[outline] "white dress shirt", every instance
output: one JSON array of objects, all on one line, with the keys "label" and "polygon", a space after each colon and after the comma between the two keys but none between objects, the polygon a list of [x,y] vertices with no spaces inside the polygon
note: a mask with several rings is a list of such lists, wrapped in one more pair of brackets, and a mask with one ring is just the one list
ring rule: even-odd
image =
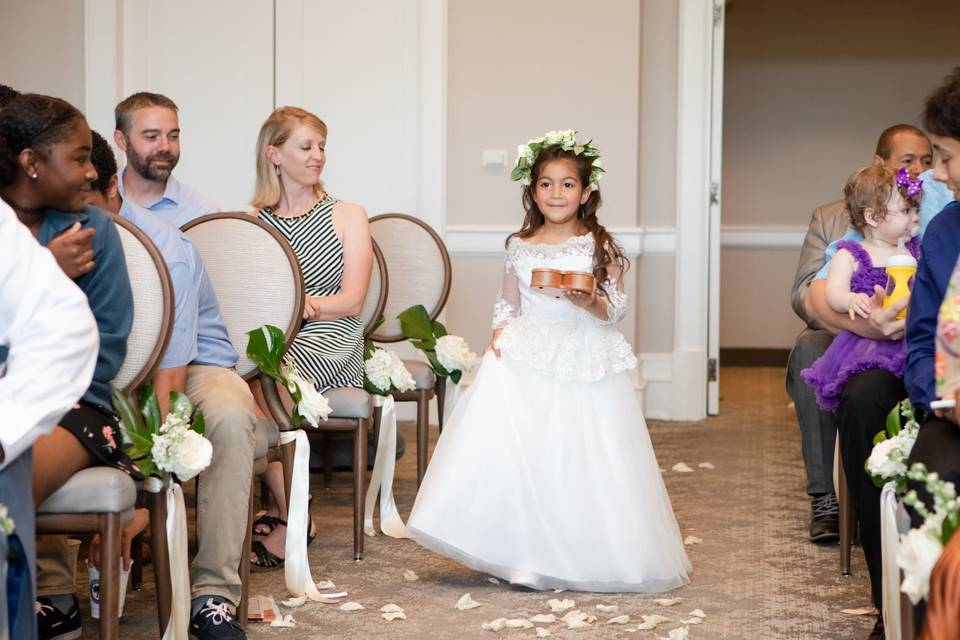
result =
[{"label": "white dress shirt", "polygon": [[0,200],[0,347],[8,349],[5,365],[0,365],[0,424],[1,469],[30,447],[38,437],[50,432],[59,420],[85,392],[91,381],[99,347],[97,326],[84,294],[61,270],[50,252],[40,246],[7,205]]}]

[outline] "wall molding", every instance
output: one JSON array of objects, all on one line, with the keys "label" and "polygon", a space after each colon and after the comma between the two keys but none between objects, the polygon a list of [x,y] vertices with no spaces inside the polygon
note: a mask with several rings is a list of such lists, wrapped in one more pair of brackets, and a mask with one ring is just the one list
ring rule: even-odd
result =
[{"label": "wall molding", "polygon": [[726,225],[721,228],[721,245],[722,249],[741,250],[765,250],[778,249],[798,251],[802,247],[807,231],[807,227],[799,226],[734,225]]},{"label": "wall molding", "polygon": [[[502,255],[504,251],[504,241],[507,236],[517,230],[517,226],[501,225],[448,225],[446,231],[446,242],[449,252],[453,255]],[[621,245],[628,257],[632,258],[641,255],[672,255],[675,251],[675,230],[670,227],[610,227],[609,230]]]}]

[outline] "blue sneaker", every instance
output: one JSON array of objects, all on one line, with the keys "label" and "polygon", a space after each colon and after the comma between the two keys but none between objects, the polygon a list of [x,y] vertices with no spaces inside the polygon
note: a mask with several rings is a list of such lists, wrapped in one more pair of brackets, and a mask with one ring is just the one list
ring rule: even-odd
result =
[{"label": "blue sneaker", "polygon": [[246,640],[247,636],[237,620],[231,604],[224,598],[216,596],[210,596],[201,608],[192,618],[190,625],[190,635],[192,640]]}]

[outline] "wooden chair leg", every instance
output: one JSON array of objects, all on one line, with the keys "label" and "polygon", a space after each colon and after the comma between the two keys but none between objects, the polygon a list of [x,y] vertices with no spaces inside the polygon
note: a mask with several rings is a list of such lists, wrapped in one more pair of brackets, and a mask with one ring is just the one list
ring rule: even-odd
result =
[{"label": "wooden chair leg", "polygon": [[363,529],[366,467],[367,437],[367,430],[369,426],[369,420],[363,419],[357,419],[354,434],[354,480],[354,559],[358,561],[363,558],[364,531]]},{"label": "wooden chair leg", "polygon": [[132,590],[137,591],[142,590],[143,582],[143,564],[144,534],[142,532],[133,538],[131,545],[131,559],[133,563],[131,569],[130,581]]},{"label": "wooden chair leg", "polygon": [[269,489],[265,481],[261,479],[259,484],[260,486],[260,510],[267,510],[269,507],[269,497],[270,499]]},{"label": "wooden chair leg", "polygon": [[438,432],[442,433],[444,423],[445,389],[447,380],[446,376],[438,376],[436,380],[435,391],[437,401],[438,417]]},{"label": "wooden chair leg", "polygon": [[166,522],[167,514],[165,493],[148,493],[148,502],[150,513],[151,541],[152,545],[151,550],[154,569],[157,598],[158,619],[161,638],[164,634],[170,617],[172,602],[172,587],[170,575],[170,568],[166,529]]},{"label": "wooden chair leg", "polygon": [[100,588],[100,639],[105,640],[113,640],[119,637],[119,607],[120,563],[122,524],[120,513],[102,513],[99,518],[101,583]]},{"label": "wooden chair leg", "polygon": [[844,469],[840,467],[838,474],[839,485],[837,489],[839,514],[839,531],[840,565],[842,576],[849,576],[851,563],[851,547],[853,535],[854,517],[852,502],[850,498]]},{"label": "wooden chair leg", "polygon": [[252,528],[254,512],[254,480],[251,484],[251,488],[248,513],[248,521],[243,546],[243,555],[240,563],[239,572],[242,585],[241,597],[237,607],[237,618],[239,623],[242,628],[246,628],[247,624],[249,600],[251,569],[250,557],[252,542]]},{"label": "wooden chair leg", "polygon": [[333,473],[334,449],[332,432],[324,432],[322,439],[322,454],[323,468],[324,488],[329,489],[332,483]]},{"label": "wooden chair leg", "polygon": [[416,401],[417,407],[417,486],[419,487],[423,479],[427,463],[427,458],[429,434],[429,401],[428,390],[422,389],[418,391],[418,397]]}]

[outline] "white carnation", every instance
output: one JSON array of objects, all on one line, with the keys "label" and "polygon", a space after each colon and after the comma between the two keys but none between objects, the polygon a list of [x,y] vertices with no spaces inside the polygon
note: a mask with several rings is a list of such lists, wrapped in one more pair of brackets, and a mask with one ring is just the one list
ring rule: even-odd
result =
[{"label": "white carnation", "polygon": [[165,432],[155,435],[151,452],[155,463],[160,470],[176,475],[182,481],[188,481],[197,475],[209,466],[212,456],[212,444],[200,434],[186,427],[177,426],[168,428]]},{"label": "white carnation", "polygon": [[369,359],[365,361],[365,368],[366,376],[373,385],[379,389],[389,392],[391,386],[390,375],[391,360],[389,352],[383,349],[375,349]]},{"label": "white carnation", "polygon": [[906,474],[907,468],[905,462],[905,457],[901,458],[900,447],[901,441],[897,438],[890,438],[875,445],[867,461],[867,468],[871,474],[884,478],[893,478]]},{"label": "white carnation", "polygon": [[477,355],[469,350],[469,346],[463,338],[455,335],[447,335],[437,339],[435,350],[439,363],[449,372],[458,371],[465,372],[470,370],[477,362]]},{"label": "white carnation", "polygon": [[943,551],[943,546],[929,527],[925,526],[921,529],[912,529],[905,534],[901,536],[896,556],[897,566],[903,570],[904,576],[900,591],[908,595],[911,602],[915,605],[922,599],[926,599],[929,592],[929,581],[932,570]]},{"label": "white carnation", "polygon": [[390,379],[393,387],[402,392],[415,389],[416,385],[414,379],[397,354],[393,352],[389,352],[391,362]]}]

